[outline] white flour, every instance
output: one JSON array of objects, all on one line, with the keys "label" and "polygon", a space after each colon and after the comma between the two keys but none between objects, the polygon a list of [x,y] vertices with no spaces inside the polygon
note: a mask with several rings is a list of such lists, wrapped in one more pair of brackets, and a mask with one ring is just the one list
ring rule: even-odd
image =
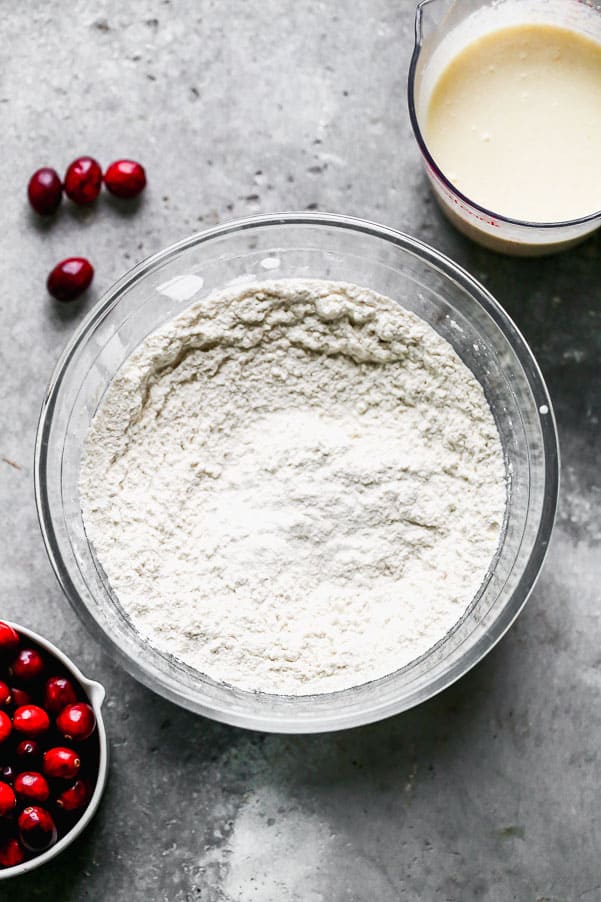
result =
[{"label": "white flour", "polygon": [[87,533],[122,605],[147,641],[215,679],[246,689],[301,694],[346,688],[388,674],[425,652],[453,627],[477,592],[497,547],[506,499],[504,463],[498,433],[481,387],[450,346],[424,322],[386,298],[352,284],[283,280],[224,291],[200,302],[147,338],[116,375],[90,428],[81,474],[81,498]]}]

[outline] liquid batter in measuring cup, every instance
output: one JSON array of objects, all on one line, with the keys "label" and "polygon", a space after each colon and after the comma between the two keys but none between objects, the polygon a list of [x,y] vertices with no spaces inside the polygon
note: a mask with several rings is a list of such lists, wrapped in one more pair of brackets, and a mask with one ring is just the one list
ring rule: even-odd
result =
[{"label": "liquid batter in measuring cup", "polygon": [[409,73],[409,110],[414,130],[436,198],[449,218],[459,229],[483,245],[512,254],[535,255],[565,249],[601,226],[601,180],[598,175],[601,152],[601,0],[585,3],[567,0],[422,0],[416,11],[416,44]]},{"label": "liquid batter in measuring cup", "polygon": [[424,135],[434,159],[461,192],[497,213],[534,222],[558,222],[589,215],[601,209],[601,45],[572,31],[553,26],[531,24],[498,30],[469,44],[443,71],[431,95]]}]

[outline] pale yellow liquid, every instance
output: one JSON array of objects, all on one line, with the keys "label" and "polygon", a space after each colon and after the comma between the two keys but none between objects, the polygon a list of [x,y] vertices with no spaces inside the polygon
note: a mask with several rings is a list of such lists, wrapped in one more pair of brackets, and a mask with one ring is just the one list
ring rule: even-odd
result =
[{"label": "pale yellow liquid", "polygon": [[434,86],[427,113],[425,129],[426,144],[443,173],[465,196],[494,212],[515,219],[537,222],[556,222],[579,218],[601,210],[601,45],[570,30],[548,25],[523,25],[497,30],[469,44],[449,63]]}]

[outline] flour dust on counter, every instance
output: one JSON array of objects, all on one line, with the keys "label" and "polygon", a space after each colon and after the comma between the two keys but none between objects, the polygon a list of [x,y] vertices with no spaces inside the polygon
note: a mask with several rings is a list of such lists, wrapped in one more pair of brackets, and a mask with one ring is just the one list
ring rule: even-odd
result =
[{"label": "flour dust on counter", "polygon": [[85,528],[115,593],[136,628],[153,646],[212,678],[246,690],[298,695],[345,689],[391,673],[432,648],[462,617],[485,578],[499,541],[506,500],[504,460],[497,428],[481,387],[448,342],[421,319],[387,297],[350,283],[283,279],[232,287],[208,296],[149,336],[124,364],[111,383],[90,428],[83,457],[80,484]]}]

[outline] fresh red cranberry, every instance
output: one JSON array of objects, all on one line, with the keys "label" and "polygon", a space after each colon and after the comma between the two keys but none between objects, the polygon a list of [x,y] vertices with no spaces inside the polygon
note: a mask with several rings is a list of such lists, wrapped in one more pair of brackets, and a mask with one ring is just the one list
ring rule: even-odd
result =
[{"label": "fresh red cranberry", "polygon": [[64,181],[65,192],[70,199],[77,204],[86,205],[95,201],[101,189],[102,179],[101,167],[95,159],[87,156],[83,156],[73,161],[67,169]]},{"label": "fresh red cranberry", "polygon": [[35,772],[23,772],[17,776],[14,785],[15,794],[29,803],[33,802],[38,803],[45,802],[48,798],[50,793],[48,784],[45,778],[42,774]]},{"label": "fresh red cranberry", "polygon": [[69,748],[63,747],[54,747],[45,752],[43,758],[43,770],[45,775],[51,778],[73,779],[77,776],[81,762],[77,753]]},{"label": "fresh red cranberry", "polygon": [[10,718],[4,711],[0,711],[0,743],[3,743],[10,735],[12,731],[13,725]]},{"label": "fresh red cranberry", "polygon": [[47,731],[50,725],[50,721],[48,715],[44,709],[36,705],[31,704],[22,706],[15,711],[13,717],[13,725],[15,730],[30,736],[38,736]]},{"label": "fresh red cranberry", "polygon": [[131,160],[123,159],[114,162],[108,167],[104,175],[104,182],[107,189],[113,194],[121,198],[130,199],[135,197],[142,192],[146,185],[146,175],[143,166],[137,162]]},{"label": "fresh red cranberry", "polygon": [[71,740],[82,741],[88,738],[94,730],[96,722],[94,712],[90,705],[81,702],[66,706],[57,718],[56,723],[57,727],[66,739]]},{"label": "fresh red cranberry", "polygon": [[30,766],[35,762],[39,760],[41,756],[41,750],[39,745],[35,740],[29,739],[25,739],[18,743],[15,751],[22,764]]},{"label": "fresh red cranberry", "polygon": [[12,703],[15,708],[25,705],[29,704],[31,701],[31,697],[29,693],[19,688],[13,687],[12,686],[11,691]]},{"label": "fresh red cranberry", "polygon": [[25,859],[25,855],[18,841],[14,838],[10,838],[0,845],[0,866],[5,868],[15,866],[22,863]]},{"label": "fresh red cranberry", "polygon": [[65,677],[56,676],[51,678],[46,682],[44,704],[47,711],[56,714],[60,712],[64,707],[77,701],[77,694],[71,682]]},{"label": "fresh red cranberry", "polygon": [[45,809],[37,806],[28,806],[21,813],[18,818],[19,833],[22,844],[31,851],[36,852],[44,851],[56,842],[57,832],[53,819]]},{"label": "fresh red cranberry", "polygon": [[94,269],[92,265],[86,258],[79,257],[65,258],[55,266],[47,278],[47,290],[55,299],[65,302],[74,300],[82,294],[91,284],[94,274]]},{"label": "fresh red cranberry", "polygon": [[0,780],[13,786],[15,776],[15,772],[13,767],[9,764],[4,766],[0,768]]},{"label": "fresh red cranberry", "polygon": [[17,648],[19,641],[19,636],[15,629],[8,624],[0,620],[0,651],[11,651]]},{"label": "fresh red cranberry", "polygon": [[39,168],[32,176],[28,184],[28,197],[31,207],[40,215],[51,215],[57,210],[62,198],[62,184],[56,170],[48,167]]},{"label": "fresh red cranberry", "polygon": [[25,648],[20,650],[12,663],[11,669],[12,675],[21,680],[29,682],[38,678],[42,673],[44,669],[44,662],[42,657],[37,650],[29,648]]},{"label": "fresh red cranberry", "polygon": [[10,705],[12,701],[12,697],[10,687],[4,682],[0,680],[0,706]]},{"label": "fresh red cranberry", "polygon": [[85,780],[77,779],[74,784],[60,794],[56,800],[56,804],[65,811],[76,811],[84,808],[87,804],[91,795],[91,790],[89,784]]},{"label": "fresh red cranberry", "polygon": [[14,791],[8,783],[0,782],[0,817],[4,816],[13,810],[16,806],[16,799]]}]

